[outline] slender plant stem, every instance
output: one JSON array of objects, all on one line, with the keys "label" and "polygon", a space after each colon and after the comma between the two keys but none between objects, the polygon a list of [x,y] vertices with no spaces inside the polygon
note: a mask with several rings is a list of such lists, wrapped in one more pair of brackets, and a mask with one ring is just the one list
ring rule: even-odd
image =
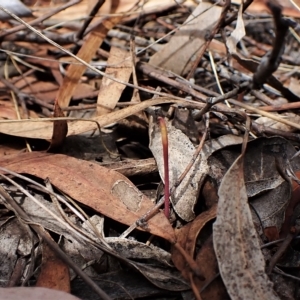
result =
[{"label": "slender plant stem", "polygon": [[168,134],[166,124],[164,118],[160,117],[159,120],[161,133],[162,139],[163,152],[164,168],[164,196],[165,194],[164,213],[168,220],[169,219],[170,211],[170,199],[169,201],[170,194],[169,173],[168,149]]}]

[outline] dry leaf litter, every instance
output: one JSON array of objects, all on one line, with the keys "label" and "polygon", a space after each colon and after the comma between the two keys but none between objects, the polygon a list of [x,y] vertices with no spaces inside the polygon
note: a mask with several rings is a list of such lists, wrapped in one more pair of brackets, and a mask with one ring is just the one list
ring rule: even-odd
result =
[{"label": "dry leaf litter", "polygon": [[298,152],[300,143],[299,124],[300,93],[299,88],[299,1],[191,1],[147,1],[29,0],[25,1],[13,0],[0,2],[0,240],[0,299],[84,299],[299,299],[299,232],[299,187],[300,161]]}]

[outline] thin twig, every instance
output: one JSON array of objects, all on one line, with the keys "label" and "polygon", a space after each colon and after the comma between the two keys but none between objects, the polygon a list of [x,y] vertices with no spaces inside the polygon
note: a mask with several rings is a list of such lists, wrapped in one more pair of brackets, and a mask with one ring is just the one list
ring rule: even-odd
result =
[{"label": "thin twig", "polygon": [[[76,36],[77,40],[78,40],[82,39],[87,28],[103,4],[104,4],[105,0],[97,0],[95,4],[85,21],[83,25],[79,31],[77,32]],[[75,54],[78,51],[74,51]]]}]

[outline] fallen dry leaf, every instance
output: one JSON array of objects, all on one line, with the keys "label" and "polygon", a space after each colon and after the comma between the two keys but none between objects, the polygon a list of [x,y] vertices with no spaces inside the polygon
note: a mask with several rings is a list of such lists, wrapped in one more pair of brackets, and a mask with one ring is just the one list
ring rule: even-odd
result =
[{"label": "fallen dry leaf", "polygon": [[[0,100],[0,119],[15,119],[17,118],[17,114],[14,106],[12,102],[4,101]],[[34,111],[30,110],[29,109],[29,114],[31,118],[37,118],[38,116]],[[25,114],[22,109],[20,109],[21,117],[25,117]]]},{"label": "fallen dry leaf", "polygon": [[[4,158],[0,160],[0,165],[10,170],[17,172],[30,174],[44,179],[49,178],[52,184],[74,199],[81,203],[90,207],[106,216],[118,221],[129,226],[132,224],[153,207],[153,203],[145,196],[124,176],[114,171],[102,167],[97,164],[77,159],[63,155],[55,155],[44,153],[31,152],[33,153],[26,153],[8,158]],[[176,241],[174,231],[165,216],[160,212],[148,221],[146,230],[153,234],[164,238],[172,243]]]},{"label": "fallen dry leaf", "polygon": [[[195,218],[194,207],[195,206],[201,185],[209,169],[205,159],[200,154],[196,159],[193,165],[171,197],[171,201],[174,209],[181,218],[186,221],[190,221]],[[169,148],[169,177],[170,187],[172,187],[189,164],[196,150],[192,143],[186,135],[172,125],[170,121],[166,121],[167,132]],[[164,181],[164,170],[163,151],[160,128],[157,122],[153,121],[149,123],[149,132],[150,142],[149,146],[157,163],[157,164],[161,179]]]},{"label": "fallen dry leaf", "polygon": [[[267,117],[260,117],[254,121],[256,122],[255,123],[269,127],[275,129],[290,132],[294,132],[298,130],[293,127],[271,119]],[[299,124],[300,120],[300,116],[292,112],[287,112],[281,114],[282,117],[287,119],[291,121]]]},{"label": "fallen dry leaf", "polygon": [[244,157],[240,155],[227,172],[223,179],[218,192],[219,196],[217,219],[213,226],[213,239],[215,252],[218,260],[220,273],[228,293],[233,300],[238,299],[279,299],[273,289],[273,285],[269,279],[265,272],[265,262],[260,248],[258,236],[254,227],[251,212],[248,203],[248,199],[244,180],[243,161]]},{"label": "fallen dry leaf", "polygon": [[205,291],[201,293],[202,300],[216,299],[220,300],[224,299],[226,292],[221,280],[214,280],[212,279],[218,274],[217,262],[213,247],[212,239],[210,236],[204,243],[201,239],[201,247],[197,254],[195,252],[196,244],[200,234],[205,225],[212,221],[216,216],[217,206],[215,205],[210,209],[200,214],[191,222],[179,229],[175,231],[178,243],[186,250],[189,255],[193,257],[196,256],[196,262],[199,267],[204,278],[204,280],[196,277],[192,277],[190,269],[185,263],[183,258],[176,248],[172,247],[172,259],[177,269],[181,271],[183,277],[188,281],[192,279],[194,284],[199,291],[208,283],[212,280],[213,282]]},{"label": "fallen dry leaf", "polygon": [[[97,115],[99,116],[107,113],[113,110],[120,98],[122,93],[126,86],[110,79],[105,76],[102,80],[98,96],[97,105]],[[124,82],[128,82],[132,72],[132,60],[129,52],[122,49],[116,47],[112,47],[110,51],[110,55],[107,62],[108,66],[106,69],[105,73],[115,78]]]},{"label": "fallen dry leaf", "polygon": [[[203,244],[200,249],[196,256],[196,261],[197,265],[201,266],[201,269],[205,277],[205,281],[201,281],[197,278],[193,278],[194,284],[202,290],[201,294],[202,300],[221,300],[228,299],[229,297],[221,277],[219,275],[218,267],[218,263],[213,246],[213,239],[211,235]],[[206,287],[203,291],[203,289],[206,285]]]},{"label": "fallen dry leaf", "polygon": [[42,247],[42,262],[40,266],[41,270],[37,278],[36,287],[40,287],[49,288],[65,292],[70,293],[70,281],[69,268],[45,242],[43,242]]},{"label": "fallen dry leaf", "polygon": [[[108,30],[113,28],[121,19],[123,17],[111,17],[113,18],[107,19],[98,25],[88,36],[78,53],[77,56],[83,60],[89,63],[94,55],[106,36]],[[71,99],[77,86],[79,81],[83,74],[86,69],[86,66],[79,64],[73,64],[69,66],[69,67],[65,77],[56,97],[59,102],[59,106],[63,108],[68,107]]]},{"label": "fallen dry leaf", "polygon": [[[281,229],[280,236],[281,238],[285,238],[291,230],[291,226],[294,226],[291,222],[293,216],[295,212],[295,210],[300,201],[300,186],[296,181],[292,181],[292,195],[285,212],[285,219]],[[295,173],[295,174],[298,179],[300,178],[300,173],[298,169]]]},{"label": "fallen dry leaf", "polygon": [[[242,138],[232,135],[226,135],[214,140],[208,140],[204,145],[202,150],[191,168],[175,191],[171,199],[173,207],[177,214],[185,221],[190,221],[195,218],[194,207],[197,200],[198,194],[206,175],[207,175],[212,167],[208,165],[207,160],[212,153],[226,146],[238,144],[242,142]],[[170,161],[169,173],[170,187],[172,187],[184,171],[191,161],[196,150],[194,146],[187,136],[180,130],[175,128],[170,122],[166,122],[167,126],[169,147],[169,163]],[[157,163],[161,179],[164,181],[164,170],[163,153],[160,130],[157,122],[150,122],[149,124],[150,148]]]},{"label": "fallen dry leaf", "polygon": [[[137,113],[150,106],[165,103],[180,103],[182,104],[186,102],[184,101],[167,98],[159,98],[157,99],[151,99],[129,107],[119,110],[100,116],[91,119],[91,121],[78,120],[69,122],[68,127],[68,136],[83,133],[85,132],[99,130],[95,122],[98,122],[101,127],[108,125],[121,120],[129,116]],[[49,140],[52,138],[53,128],[53,121],[25,120],[19,120],[11,123],[0,120],[0,132],[11,135],[23,137]],[[203,105],[199,104],[199,107],[203,107]]]},{"label": "fallen dry leaf", "polygon": [[236,46],[245,35],[246,34],[245,29],[243,18],[243,5],[240,5],[238,13],[236,27],[228,38],[226,42],[226,44],[230,53],[236,53]]},{"label": "fallen dry leaf", "polygon": [[[14,270],[19,263],[20,257],[24,257],[29,256],[32,246],[32,240],[27,231],[24,227],[22,227],[17,219],[7,220],[2,224],[1,229],[0,241],[1,249],[0,263],[1,267],[1,279],[4,284],[8,287],[16,284],[16,280],[13,275],[14,275]],[[21,265],[26,263],[26,261],[22,260]]]},{"label": "fallen dry leaf", "polygon": [[[289,159],[295,154],[295,150],[292,144],[280,137],[272,137],[270,138],[258,138],[248,143],[247,149],[245,155],[244,162],[247,167],[245,174],[245,182],[247,194],[252,205],[255,209],[256,213],[253,212],[252,216],[255,223],[260,227],[266,228],[276,226],[279,232],[283,222],[285,209],[289,203],[291,191],[290,183],[282,176],[285,167],[288,163]],[[211,166],[210,171],[210,176],[215,179],[219,186],[226,172],[239,155],[239,149],[235,147],[230,147],[221,150],[210,156],[207,163]],[[294,159],[291,163],[293,168],[296,170],[298,169],[298,159]],[[282,166],[282,173],[277,169]],[[256,214],[260,215],[258,219]]]},{"label": "fallen dry leaf", "polygon": [[[199,215],[191,222],[176,231],[176,235],[178,243],[184,248],[191,257],[195,256],[194,255],[196,243],[197,238],[200,232],[207,223],[212,220],[216,217],[216,210],[217,208],[215,204],[210,210],[204,212]],[[172,259],[177,269],[181,271],[184,278],[187,280],[189,279],[190,268],[186,265],[184,260],[179,252],[176,248],[172,248]],[[199,267],[201,268],[201,264]]]},{"label": "fallen dry leaf", "polygon": [[194,63],[194,60],[207,44],[207,33],[212,31],[220,19],[220,16],[222,11],[222,7],[205,2],[201,2],[181,27],[177,31],[168,43],[158,52],[151,56],[149,63],[152,65],[168,70],[180,75],[188,73]]},{"label": "fallen dry leaf", "polygon": [[[53,103],[53,99],[54,100],[58,90],[58,85],[55,83],[40,81],[42,80],[33,81],[33,78],[31,78],[32,82],[28,82],[25,87],[21,89],[21,91],[29,95],[35,96],[37,98],[42,100],[43,102],[48,103]],[[20,84],[22,83],[21,81]]]}]

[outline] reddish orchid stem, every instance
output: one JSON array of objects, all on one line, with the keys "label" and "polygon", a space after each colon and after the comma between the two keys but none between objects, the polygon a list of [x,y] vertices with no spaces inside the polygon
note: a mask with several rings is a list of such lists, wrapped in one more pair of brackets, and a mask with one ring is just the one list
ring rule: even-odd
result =
[{"label": "reddish orchid stem", "polygon": [[169,173],[168,149],[168,134],[166,124],[164,118],[160,117],[159,116],[160,127],[162,139],[163,152],[164,168],[164,184],[165,182],[164,189],[164,199],[165,197],[164,206],[164,213],[168,220],[169,219],[170,211],[170,199],[169,201],[170,194]]}]

